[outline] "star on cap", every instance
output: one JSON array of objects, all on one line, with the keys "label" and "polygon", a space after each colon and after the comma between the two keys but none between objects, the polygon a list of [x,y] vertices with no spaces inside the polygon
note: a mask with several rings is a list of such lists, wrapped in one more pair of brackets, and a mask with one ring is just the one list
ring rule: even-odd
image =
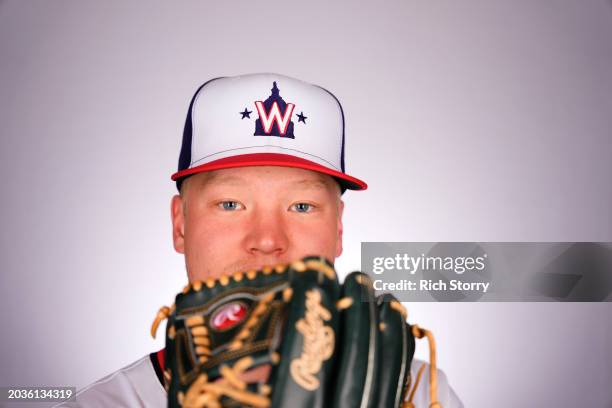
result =
[{"label": "star on cap", "polygon": [[297,115],[298,117],[298,123],[301,122],[303,122],[305,125],[306,123],[307,116],[304,116],[303,112],[299,112],[301,113]]},{"label": "star on cap", "polygon": [[248,111],[246,107],[245,110],[242,112],[238,112],[242,115],[241,119],[244,119],[245,117],[250,119],[250,115],[252,112],[253,111]]}]

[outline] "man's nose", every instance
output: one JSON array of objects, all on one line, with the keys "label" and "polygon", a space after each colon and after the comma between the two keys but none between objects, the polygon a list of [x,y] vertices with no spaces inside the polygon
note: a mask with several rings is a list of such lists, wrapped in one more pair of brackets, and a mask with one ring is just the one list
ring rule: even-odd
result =
[{"label": "man's nose", "polygon": [[257,214],[253,222],[245,243],[248,251],[255,255],[272,255],[277,256],[286,252],[288,248],[288,244],[289,240],[285,226],[281,216],[273,214]]}]

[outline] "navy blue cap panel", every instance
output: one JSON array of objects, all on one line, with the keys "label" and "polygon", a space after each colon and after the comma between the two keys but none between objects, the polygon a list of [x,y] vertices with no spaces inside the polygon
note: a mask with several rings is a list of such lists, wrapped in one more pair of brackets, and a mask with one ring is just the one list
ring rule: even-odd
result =
[{"label": "navy blue cap panel", "polygon": [[[218,77],[210,80],[201,85],[194,94],[191,99],[186,119],[183,133],[182,144],[179,157],[178,166],[178,171],[184,170],[190,167],[191,163],[191,153],[193,132],[192,117],[192,111],[195,99],[202,88],[211,82],[218,79],[222,78],[224,77]],[[182,178],[176,180],[177,189],[180,191],[181,184],[184,179]]]}]

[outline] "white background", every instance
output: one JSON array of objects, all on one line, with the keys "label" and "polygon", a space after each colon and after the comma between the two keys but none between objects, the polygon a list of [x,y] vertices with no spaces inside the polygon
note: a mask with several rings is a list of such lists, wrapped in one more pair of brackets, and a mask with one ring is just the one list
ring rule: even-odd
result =
[{"label": "white background", "polygon": [[[324,86],[341,99],[347,119],[347,172],[370,183],[368,191],[345,193],[345,253],[336,264],[341,272],[359,269],[360,241],[612,241],[612,3],[608,1],[312,1],[308,2],[116,1],[0,1],[0,112],[2,193],[0,279],[0,385],[68,385],[83,386],[164,345],[147,337],[150,323],[161,304],[169,304],[186,280],[183,259],[172,250],[169,202],[176,189],[168,177],[175,171],[187,106],[194,90],[209,78],[253,72],[279,72]],[[436,333],[440,366],[467,407],[559,406],[612,407],[612,339],[610,304],[428,304],[409,304],[410,320]],[[418,356],[427,359],[425,342],[419,344]]]}]

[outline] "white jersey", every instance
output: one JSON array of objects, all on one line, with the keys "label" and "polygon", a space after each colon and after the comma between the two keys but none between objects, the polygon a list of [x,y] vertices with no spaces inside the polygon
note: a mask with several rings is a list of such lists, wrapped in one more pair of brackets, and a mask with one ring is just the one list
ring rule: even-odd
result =
[{"label": "white jersey", "polygon": [[[126,407],[167,408],[167,394],[162,384],[162,371],[159,360],[164,358],[160,352],[150,354],[82,389],[76,394],[76,402],[70,402],[59,404],[55,407],[114,407],[119,408]],[[443,371],[437,369],[438,399],[443,408],[463,408],[463,405],[449,384]],[[429,391],[429,369],[427,365],[413,399],[416,408],[426,408],[430,406]],[[418,360],[414,360],[411,367],[411,378],[416,379],[418,370],[424,362]]]}]

